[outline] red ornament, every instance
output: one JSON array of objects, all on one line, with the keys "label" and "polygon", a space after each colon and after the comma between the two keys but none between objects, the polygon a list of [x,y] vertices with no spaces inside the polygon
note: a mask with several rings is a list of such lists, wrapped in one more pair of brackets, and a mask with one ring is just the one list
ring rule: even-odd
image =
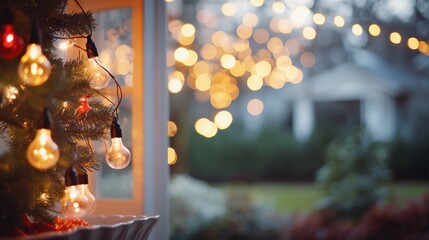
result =
[{"label": "red ornament", "polygon": [[12,24],[11,23],[8,23],[4,24],[0,33],[0,58],[6,59],[7,60],[11,60],[21,55],[24,49],[24,42],[23,38],[16,33]]},{"label": "red ornament", "polygon": [[91,106],[90,106],[88,101],[89,97],[88,96],[84,96],[79,99],[79,100],[81,104],[77,109],[77,112],[81,114],[85,114],[87,113],[92,109]]}]

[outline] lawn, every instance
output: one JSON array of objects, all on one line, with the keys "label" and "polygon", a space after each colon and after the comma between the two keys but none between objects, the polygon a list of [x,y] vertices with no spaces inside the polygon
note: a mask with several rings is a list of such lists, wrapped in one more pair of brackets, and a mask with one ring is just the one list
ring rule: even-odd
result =
[{"label": "lawn", "polygon": [[[228,193],[232,192],[237,193],[249,194],[253,198],[255,202],[264,204],[264,203],[272,205],[279,213],[285,213],[306,212],[312,210],[316,205],[319,200],[323,197],[323,193],[318,186],[312,183],[257,183],[255,184],[235,184],[215,185],[216,188]],[[401,204],[405,204],[411,200],[415,199],[425,194],[429,194],[429,182],[403,182],[391,184],[392,192],[394,196]]]}]

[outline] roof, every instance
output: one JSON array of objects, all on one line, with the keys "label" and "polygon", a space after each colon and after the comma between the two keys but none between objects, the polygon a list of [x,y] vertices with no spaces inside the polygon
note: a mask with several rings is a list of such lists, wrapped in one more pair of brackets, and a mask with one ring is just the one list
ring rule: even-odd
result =
[{"label": "roof", "polygon": [[348,63],[343,63],[339,65],[314,76],[302,82],[308,81],[300,86],[296,86],[300,89],[296,92],[299,95],[305,92],[307,96],[311,96],[315,100],[343,100],[360,99],[373,96],[379,96],[380,94],[390,96],[394,96],[398,94],[401,88],[396,83],[378,75],[370,70]]}]

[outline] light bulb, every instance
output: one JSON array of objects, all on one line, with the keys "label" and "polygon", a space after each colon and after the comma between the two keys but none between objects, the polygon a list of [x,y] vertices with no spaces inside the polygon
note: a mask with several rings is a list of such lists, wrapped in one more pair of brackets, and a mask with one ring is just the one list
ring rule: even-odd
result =
[{"label": "light bulb", "polygon": [[46,57],[42,52],[41,45],[33,43],[27,46],[27,51],[22,57],[18,66],[18,74],[22,82],[32,86],[38,86],[46,82],[51,72],[51,65],[49,61]]},{"label": "light bulb", "polygon": [[97,57],[93,57],[95,58],[89,58],[87,62],[87,66],[86,71],[87,75],[90,80],[90,86],[95,89],[99,90],[104,88],[109,84],[110,80],[110,79],[106,71],[99,66],[101,63]]},{"label": "light bulb", "polygon": [[3,90],[3,97],[9,102],[10,102],[14,101],[17,97],[19,93],[19,92],[18,88],[8,85],[10,86],[6,86]]},{"label": "light bulb", "polygon": [[109,83],[110,79],[108,74],[106,70],[101,67],[102,65],[101,61],[98,58],[99,54],[95,44],[92,40],[91,36],[88,36],[87,39],[86,46],[86,50],[88,59],[86,72],[90,80],[90,84],[92,88],[99,90],[105,88]]},{"label": "light bulb", "polygon": [[30,144],[27,149],[27,159],[30,164],[34,167],[40,170],[44,170],[48,169],[52,167],[56,164],[59,159],[60,153],[57,144],[52,140],[51,135],[51,117],[49,112],[47,108],[45,107],[42,112],[42,116],[39,129],[36,132],[36,136],[34,140]]},{"label": "light bulb", "polygon": [[37,22],[33,22],[31,30],[31,38],[25,54],[21,58],[20,62],[18,66],[18,75],[21,81],[31,86],[39,86],[47,81],[51,72],[51,64],[47,58],[42,52],[41,41],[42,43],[40,28]]},{"label": "light bulb", "polygon": [[116,118],[114,117],[112,122],[111,129],[111,136],[112,140],[111,145],[106,154],[106,159],[107,163],[111,168],[116,169],[122,169],[128,166],[131,160],[131,155],[129,150],[123,145],[122,140],[122,132],[119,123],[118,123]]},{"label": "light bulb", "polygon": [[75,39],[58,39],[52,44],[58,49],[64,51],[68,50],[71,47],[75,45]]},{"label": "light bulb", "polygon": [[87,174],[80,175],[76,173],[72,166],[66,170],[65,179],[65,185],[66,185],[64,197],[62,198],[61,203],[62,213],[68,218],[81,218],[94,212],[96,207],[96,201],[94,197],[91,193],[88,188],[88,178]]},{"label": "light bulb", "polygon": [[24,42],[23,38],[16,33],[12,24],[8,23],[3,26],[1,33],[0,31],[0,57],[7,60],[11,60],[17,57],[23,52],[24,48]]},{"label": "light bulb", "polygon": [[27,159],[30,164],[34,167],[40,170],[45,170],[50,168],[54,166],[57,162],[60,154],[57,144],[52,140],[51,135],[51,129],[38,129],[36,133],[36,137],[30,144],[27,149]]}]

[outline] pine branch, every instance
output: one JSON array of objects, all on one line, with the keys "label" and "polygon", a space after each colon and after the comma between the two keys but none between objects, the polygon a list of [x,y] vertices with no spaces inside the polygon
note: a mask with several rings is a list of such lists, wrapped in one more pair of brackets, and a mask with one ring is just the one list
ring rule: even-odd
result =
[{"label": "pine branch", "polygon": [[50,26],[53,30],[52,34],[61,37],[86,36],[91,34],[92,29],[95,29],[94,18],[91,12],[87,13],[81,13],[61,14],[52,17],[50,21]]}]

